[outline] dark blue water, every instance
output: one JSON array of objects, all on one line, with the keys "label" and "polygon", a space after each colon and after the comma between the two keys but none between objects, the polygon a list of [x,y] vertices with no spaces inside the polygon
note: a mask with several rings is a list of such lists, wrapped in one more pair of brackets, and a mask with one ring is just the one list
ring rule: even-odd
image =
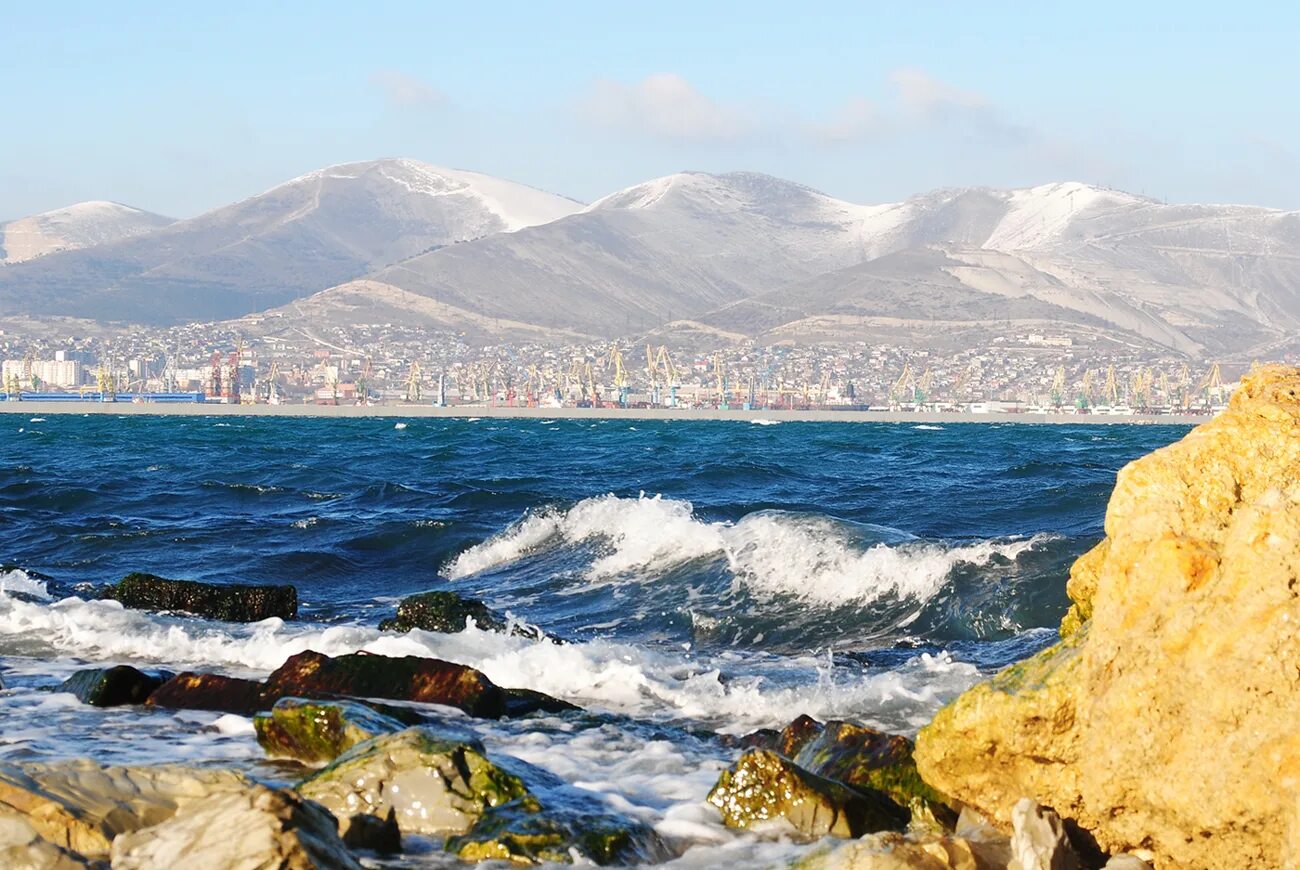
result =
[{"label": "dark blue water", "polygon": [[[940,429],[890,424],[779,424],[590,421],[412,420],[400,429],[391,420],[245,419],[53,416],[46,420],[7,419],[0,445],[0,558],[69,581],[109,582],[135,570],[214,581],[295,584],[313,618],[329,622],[379,616],[376,601],[449,583],[559,635],[651,642],[754,646],[782,651],[836,644],[845,650],[880,648],[902,638],[939,644],[1010,637],[1033,626],[1054,626],[1068,605],[1063,589],[1069,563],[1100,537],[1105,504],[1119,466],[1182,435],[1182,427],[949,425]],[[553,532],[534,546],[516,546],[478,572],[456,557],[531,518]],[[613,553],[613,563],[593,573],[590,566]]]}]

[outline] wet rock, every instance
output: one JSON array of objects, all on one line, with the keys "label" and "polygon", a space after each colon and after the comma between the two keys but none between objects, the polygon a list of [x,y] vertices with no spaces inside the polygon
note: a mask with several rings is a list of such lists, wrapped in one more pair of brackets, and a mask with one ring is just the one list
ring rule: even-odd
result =
[{"label": "wet rock", "polygon": [[917,838],[892,832],[869,834],[857,841],[820,847],[794,866],[799,870],[1005,870],[1011,857],[1005,840],[988,842],[956,836],[929,836]]},{"label": "wet rock", "polygon": [[1070,847],[1063,823],[1058,814],[1041,806],[1031,798],[1022,798],[1012,809],[1013,832],[1009,843],[1013,855],[1008,870],[1081,870],[1082,865]]},{"label": "wet rock", "polygon": [[444,633],[455,633],[464,631],[470,620],[480,629],[505,633],[508,625],[507,620],[478,600],[449,591],[432,591],[408,596],[401,601],[395,617],[381,621],[379,628],[386,631],[406,632],[415,629]]},{"label": "wet rock", "polygon": [[186,673],[176,676],[162,684],[149,695],[146,705],[164,708],[216,711],[248,716],[270,708],[283,694],[261,682],[215,674]]},{"label": "wet rock", "polygon": [[901,830],[907,826],[911,813],[882,792],[872,789],[853,788],[806,771],[787,758],[768,750],[751,750],[743,755],[731,768],[723,772],[707,799],[722,812],[723,820],[728,826],[746,828],[782,820],[804,837],[815,838],[827,835],[850,837],[886,830]]},{"label": "wet rock", "polygon": [[1100,848],[1111,853],[1149,851],[1156,866],[1185,867],[1279,866],[1300,861],[1300,739],[1294,726],[1300,714],[1300,631],[1300,369],[1267,366],[1245,377],[1225,413],[1198,427],[1179,442],[1129,464],[1119,474],[1105,519],[1106,540],[1075,564],[1068,589],[1076,605],[1062,626],[1062,642],[967,692],[939,713],[918,737],[916,758],[922,778],[942,792],[976,808],[1007,830],[1019,796],[1033,795],[1092,836]]},{"label": "wet rock", "polygon": [[258,741],[269,756],[293,758],[308,764],[323,764],[331,761],[353,746],[379,735],[403,730],[407,725],[358,703],[343,701],[315,701],[298,698],[281,698],[269,712],[258,713],[253,719]]},{"label": "wet rock", "polygon": [[309,651],[291,657],[267,679],[268,689],[282,697],[292,695],[321,696],[354,696],[430,703],[456,707],[471,715],[486,718],[500,718],[507,715],[518,716],[537,711],[560,712],[574,708],[565,702],[525,690],[502,690],[475,668],[436,659],[408,656],[401,658],[362,653],[333,657]]},{"label": "wet rock", "polygon": [[100,598],[115,600],[129,608],[136,609],[183,612],[206,618],[235,622],[254,622],[269,618],[295,619],[297,611],[297,591],[292,585],[213,584],[194,581],[168,579],[145,573],[131,573],[117,583],[100,591]]},{"label": "wet rock", "polygon": [[342,826],[344,831],[343,840],[350,849],[371,851],[380,855],[391,855],[400,853],[402,849],[401,833],[394,810],[390,808],[387,816],[383,818],[364,813],[358,813],[350,816]]},{"label": "wet rock", "polygon": [[664,846],[649,828],[626,817],[597,812],[570,813],[548,811],[524,801],[516,801],[487,811],[469,833],[447,838],[445,849],[466,861],[476,862],[493,860],[527,864],[589,862],[601,865],[653,863],[666,857]]},{"label": "wet rock", "polygon": [[190,804],[159,825],[119,836],[112,844],[112,867],[116,870],[154,870],[183,867],[208,868],[283,868],[293,870],[360,870],[361,865],[353,858],[338,835],[336,819],[324,809],[291,793],[255,784],[246,789]]},{"label": "wet rock", "polygon": [[301,794],[324,805],[343,819],[359,813],[385,817],[392,811],[402,832],[435,835],[466,832],[487,809],[517,800],[536,803],[522,780],[491,763],[475,745],[447,740],[435,732],[417,727],[382,735],[352,747],[328,766],[298,785]]},{"label": "wet rock", "polygon": [[[106,860],[113,840],[122,834],[160,823],[191,803],[205,801],[221,795],[248,790],[249,782],[232,771],[191,769],[172,766],[142,767],[104,767],[84,759],[54,764],[0,764],[0,818],[11,839],[32,839],[23,833],[27,827],[46,843],[81,860]],[[38,854],[57,857],[56,851],[27,843]]]},{"label": "wet rock", "polygon": [[80,670],[59,686],[58,691],[71,693],[85,704],[102,707],[143,704],[153,692],[175,675],[165,671],[146,672],[127,665],[120,665],[115,667]]}]

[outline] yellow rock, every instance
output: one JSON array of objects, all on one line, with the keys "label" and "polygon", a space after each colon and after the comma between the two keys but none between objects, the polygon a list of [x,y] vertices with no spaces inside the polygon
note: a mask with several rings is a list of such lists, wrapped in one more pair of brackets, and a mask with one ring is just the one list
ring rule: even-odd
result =
[{"label": "yellow rock", "polygon": [[916,759],[922,778],[942,792],[968,804],[1007,828],[1016,798],[1029,794],[1090,831],[1105,850],[1151,852],[1157,867],[1271,867],[1300,865],[1298,801],[1300,789],[1300,498],[1300,370],[1273,365],[1245,377],[1228,410],[1178,442],[1130,464],[1121,471],[1105,517],[1106,540],[1075,563],[1068,588],[1075,605],[1062,623],[1063,642],[973,688],[939,713],[917,738]]}]

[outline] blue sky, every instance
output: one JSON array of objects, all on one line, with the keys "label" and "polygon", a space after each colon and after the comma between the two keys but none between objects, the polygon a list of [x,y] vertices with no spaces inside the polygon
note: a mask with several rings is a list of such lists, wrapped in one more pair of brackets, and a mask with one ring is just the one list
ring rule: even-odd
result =
[{"label": "blue sky", "polygon": [[111,199],[185,218],[327,164],[398,155],[505,176],[583,200],[678,169],[762,171],[803,182],[854,202],[884,202],[939,186],[1020,186],[1065,179],[1105,184],[1175,201],[1234,201],[1300,209],[1300,9],[1282,3],[1112,2],[679,3],[558,2],[185,3],[63,2],[5,4],[0,27],[0,219],[87,199]]}]

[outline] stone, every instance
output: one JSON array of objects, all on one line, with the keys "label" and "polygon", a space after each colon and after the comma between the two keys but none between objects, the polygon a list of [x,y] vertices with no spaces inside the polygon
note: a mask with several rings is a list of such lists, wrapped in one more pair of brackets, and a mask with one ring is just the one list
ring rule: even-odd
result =
[{"label": "stone", "polygon": [[116,584],[100,590],[99,598],[115,600],[132,609],[182,612],[205,618],[235,622],[257,622],[268,618],[295,619],[297,612],[297,591],[292,585],[216,584],[163,578],[150,574],[137,572],[128,575]]},{"label": "stone", "polygon": [[1082,865],[1072,850],[1061,818],[1054,811],[1042,807],[1031,798],[1021,798],[1012,809],[1012,821],[1013,831],[1010,841],[1012,857],[1007,870],[1082,870]]},{"label": "stone", "polygon": [[158,870],[182,867],[207,868],[278,868],[282,870],[361,870],[361,864],[350,854],[337,832],[336,819],[324,809],[289,792],[252,784],[249,788],[188,805],[160,824],[118,837],[111,846],[113,870]]},{"label": "stone", "polygon": [[551,811],[524,801],[515,801],[487,811],[467,834],[448,837],[445,849],[465,861],[508,861],[519,864],[576,863],[635,865],[658,862],[668,857],[666,849],[651,829],[627,817],[596,811]]},{"label": "stone", "polygon": [[298,698],[281,698],[269,712],[258,713],[253,719],[258,741],[270,757],[292,758],[310,765],[329,763],[355,745],[379,735],[403,730],[407,725],[358,703],[343,701],[316,701]]},{"label": "stone", "polygon": [[883,793],[873,789],[857,789],[806,771],[787,758],[769,750],[749,750],[728,770],[724,771],[708,797],[708,801],[719,809],[727,826],[745,828],[783,820],[798,834],[809,839],[824,836],[853,837],[884,830],[902,830],[909,823],[910,813]]},{"label": "stone", "polygon": [[441,835],[467,832],[487,809],[517,800],[536,803],[522,780],[493,764],[472,744],[448,740],[429,729],[414,727],[390,734],[381,735],[352,747],[328,766],[297,785],[299,793],[324,805],[342,819],[361,813],[384,817],[392,810],[403,833]]},{"label": "stone", "polygon": [[231,713],[247,716],[270,708],[282,694],[257,681],[214,674],[186,673],[178,675],[164,683],[149,695],[146,704],[160,708],[202,710]]},{"label": "stone", "polygon": [[536,712],[557,713],[579,709],[571,704],[531,690],[499,688],[480,671],[471,667],[437,659],[412,656],[396,657],[362,653],[331,657],[311,650],[291,657],[267,678],[267,691],[275,696],[340,697],[351,696],[428,703],[456,707],[473,716],[487,718],[523,716]]},{"label": "stone", "polygon": [[143,704],[154,691],[174,675],[166,671],[145,672],[127,665],[120,665],[115,667],[80,670],[59,686],[57,691],[71,693],[84,703],[94,706],[106,707]]},{"label": "stone", "polygon": [[1075,603],[1062,625],[1062,642],[976,686],[945,707],[917,737],[916,760],[922,777],[937,790],[975,808],[1008,831],[1017,799],[1030,794],[1093,838],[1103,852],[1149,854],[1155,867],[1269,867],[1300,863],[1298,800],[1300,796],[1300,631],[1300,370],[1270,365],[1245,376],[1226,411],[1169,446],[1129,464],[1120,472],[1106,513],[1104,541],[1074,564],[1068,589]]},{"label": "stone", "polygon": [[402,850],[401,830],[397,822],[395,810],[390,807],[388,815],[384,818],[364,813],[358,813],[349,817],[341,827],[343,831],[343,841],[350,849],[370,851],[380,855],[390,855],[399,854]]},{"label": "stone", "polygon": [[990,842],[950,835],[932,835],[918,838],[893,832],[868,834],[859,840],[820,847],[795,864],[796,870],[1006,870],[1010,858],[1010,852],[1005,840]]},{"label": "stone", "polygon": [[55,845],[42,838],[33,827],[22,818],[11,816],[0,816],[0,866],[9,870],[85,870],[90,867],[96,870],[107,870],[108,865],[101,861],[92,860]]},{"label": "stone", "polygon": [[216,796],[246,790],[250,785],[244,777],[231,771],[191,769],[173,766],[139,767],[107,767],[83,759],[52,764],[0,764],[0,821],[4,821],[11,834],[25,824],[42,840],[63,851],[87,860],[107,859],[111,843],[118,835],[162,822],[190,803],[206,801]]},{"label": "stone", "polygon": [[379,628],[385,631],[407,632],[413,629],[444,633],[457,633],[465,630],[470,619],[480,629],[497,632],[505,632],[509,626],[507,620],[478,600],[450,591],[431,591],[408,596],[401,601],[395,617],[381,621]]}]

